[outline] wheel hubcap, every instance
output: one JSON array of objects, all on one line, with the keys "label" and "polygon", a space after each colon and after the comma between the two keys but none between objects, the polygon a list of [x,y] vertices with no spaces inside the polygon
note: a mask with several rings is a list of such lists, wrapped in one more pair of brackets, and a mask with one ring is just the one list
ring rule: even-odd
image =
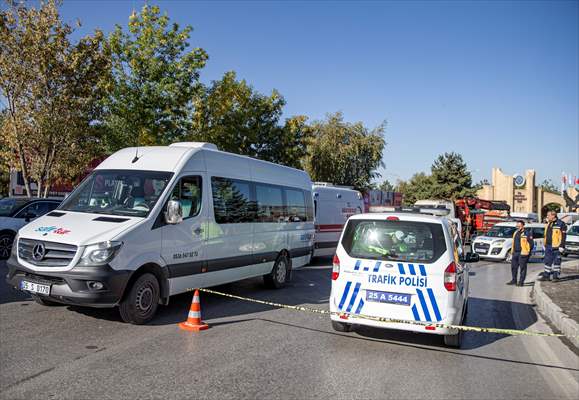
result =
[{"label": "wheel hubcap", "polygon": [[150,311],[153,305],[153,290],[151,286],[147,285],[140,288],[137,294],[136,301],[136,306],[139,311],[143,314],[145,314]]},{"label": "wheel hubcap", "polygon": [[277,281],[281,283],[284,282],[285,282],[286,276],[287,265],[286,264],[284,261],[280,261],[280,263],[279,263],[276,275]]},{"label": "wheel hubcap", "polygon": [[7,256],[8,256],[10,248],[12,243],[11,243],[10,239],[5,237],[0,239],[0,256],[6,257]]}]

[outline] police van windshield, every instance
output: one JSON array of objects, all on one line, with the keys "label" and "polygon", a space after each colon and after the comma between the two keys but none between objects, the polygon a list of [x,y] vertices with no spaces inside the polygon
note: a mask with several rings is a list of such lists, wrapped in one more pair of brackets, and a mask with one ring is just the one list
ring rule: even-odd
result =
[{"label": "police van windshield", "polygon": [[129,216],[146,217],[154,206],[171,178],[172,173],[166,172],[117,170],[96,170],[83,181],[80,185],[61,205],[60,210],[102,214]]},{"label": "police van windshield", "polygon": [[485,236],[492,237],[508,238],[512,237],[516,229],[516,227],[506,226],[496,226],[496,225],[490,229]]},{"label": "police van windshield", "polygon": [[446,250],[446,243],[441,224],[405,221],[357,220],[349,220],[342,240],[342,244],[346,252],[353,258],[431,263],[437,260]]}]

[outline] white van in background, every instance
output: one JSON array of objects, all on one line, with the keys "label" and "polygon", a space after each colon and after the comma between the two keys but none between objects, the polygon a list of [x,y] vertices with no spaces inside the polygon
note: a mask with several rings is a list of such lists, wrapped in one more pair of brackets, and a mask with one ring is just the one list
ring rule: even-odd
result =
[{"label": "white van in background", "polygon": [[166,147],[145,147],[123,149],[108,157],[87,177],[57,209],[23,227],[14,242],[7,280],[12,286],[31,293],[39,304],[61,303],[97,307],[119,307],[122,320],[136,324],[146,323],[153,317],[159,304],[167,304],[170,296],[195,288],[212,286],[263,275],[267,286],[280,288],[290,279],[291,271],[308,264],[313,249],[314,213],[309,175],[302,171],[217,150],[214,145],[206,143],[176,143]]},{"label": "white van in background", "polygon": [[350,216],[362,213],[364,208],[364,201],[361,193],[349,187],[339,186],[335,186],[329,183],[315,182],[312,187],[314,201],[315,217],[315,227],[316,231],[314,245],[315,248],[313,256],[317,257],[334,255],[343,227]]}]

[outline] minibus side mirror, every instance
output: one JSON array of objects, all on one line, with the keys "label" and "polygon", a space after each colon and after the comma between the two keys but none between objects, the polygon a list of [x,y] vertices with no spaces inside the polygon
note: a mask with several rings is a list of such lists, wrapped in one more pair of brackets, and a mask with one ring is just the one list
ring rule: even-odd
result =
[{"label": "minibus side mirror", "polygon": [[165,222],[168,224],[177,224],[183,222],[183,216],[182,207],[180,202],[176,200],[169,200],[166,207],[165,216]]},{"label": "minibus side mirror", "polygon": [[467,251],[466,256],[461,257],[462,259],[461,261],[468,263],[475,263],[480,261],[480,258],[478,254],[470,252],[468,252]]}]

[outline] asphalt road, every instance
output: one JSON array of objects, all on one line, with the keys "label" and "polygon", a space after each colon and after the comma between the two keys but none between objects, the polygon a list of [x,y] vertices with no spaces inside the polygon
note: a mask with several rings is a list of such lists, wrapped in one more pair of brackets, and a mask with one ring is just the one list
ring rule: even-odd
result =
[{"label": "asphalt road", "polygon": [[[462,350],[445,348],[437,336],[362,328],[347,334],[333,332],[328,317],[278,309],[202,294],[202,313],[212,328],[199,334],[181,331],[176,324],[186,318],[191,294],[174,297],[169,306],[160,308],[157,318],[148,327],[122,324],[115,310],[98,310],[64,306],[44,307],[7,287],[2,277],[0,284],[0,398],[65,398],[88,399],[129,398],[328,398],[471,398],[577,398],[579,394],[579,358],[558,338],[525,337],[467,332]],[[511,276],[507,265],[481,262],[472,268],[468,325],[551,331],[530,303],[531,285],[521,288],[504,286]],[[222,291],[283,303],[307,305],[327,309],[330,281],[329,259],[295,273],[291,286],[278,291],[264,289],[259,278],[220,287]],[[534,264],[530,267],[529,280],[537,275],[541,265]],[[6,266],[0,263],[0,273],[4,277]]]}]

